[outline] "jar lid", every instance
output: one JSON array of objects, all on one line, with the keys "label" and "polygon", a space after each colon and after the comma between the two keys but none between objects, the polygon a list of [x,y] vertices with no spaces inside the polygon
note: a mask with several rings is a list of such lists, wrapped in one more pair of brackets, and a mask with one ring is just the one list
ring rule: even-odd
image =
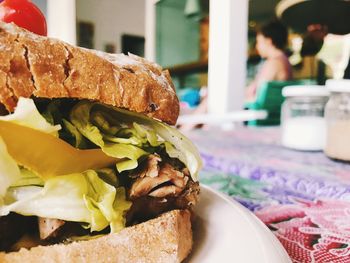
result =
[{"label": "jar lid", "polygon": [[326,81],[326,85],[327,89],[331,91],[332,92],[350,92],[350,80],[348,79],[330,79]]},{"label": "jar lid", "polygon": [[321,85],[295,85],[291,86],[288,86],[284,87],[282,91],[282,95],[285,97],[305,96],[309,96],[318,97],[316,96],[322,97],[326,97],[330,95],[330,91],[323,86]]}]

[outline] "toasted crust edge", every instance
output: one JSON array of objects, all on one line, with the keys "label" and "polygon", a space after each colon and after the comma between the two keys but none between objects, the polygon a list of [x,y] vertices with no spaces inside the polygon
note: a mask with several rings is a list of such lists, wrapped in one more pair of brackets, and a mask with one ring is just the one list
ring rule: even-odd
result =
[{"label": "toasted crust edge", "polygon": [[18,252],[7,253],[0,253],[0,262],[6,263],[29,262],[39,262],[122,262],[182,262],[189,254],[193,245],[191,223],[191,213],[187,210],[173,210],[146,222],[127,228],[116,234],[112,234],[87,241],[75,242],[68,244],[61,244],[49,246],[40,246],[29,249],[22,249]]},{"label": "toasted crust edge", "polygon": [[147,61],[134,55],[112,54],[76,47],[55,39],[48,38],[36,35],[11,23],[0,22],[0,102],[12,113],[20,96],[26,97],[53,98],[73,98],[95,100],[113,106],[143,114],[170,124],[175,124],[179,113],[179,102],[168,71],[163,70],[159,65]]}]

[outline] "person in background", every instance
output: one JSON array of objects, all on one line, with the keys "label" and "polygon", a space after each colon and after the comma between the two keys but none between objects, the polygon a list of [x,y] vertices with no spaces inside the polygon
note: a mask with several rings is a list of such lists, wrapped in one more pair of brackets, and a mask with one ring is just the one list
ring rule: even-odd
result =
[{"label": "person in background", "polygon": [[328,29],[327,26],[319,24],[310,24],[307,28],[307,30],[303,36],[302,41],[302,46],[300,51],[300,55],[302,59],[300,63],[295,66],[295,72],[294,76],[299,79],[315,79],[319,85],[324,85],[326,78],[326,66],[324,62],[318,57],[318,55],[322,48],[324,43],[324,40],[328,33]]},{"label": "person in background", "polygon": [[257,53],[265,60],[262,65],[253,81],[249,85],[246,92],[246,100],[250,102],[255,100],[258,88],[262,83],[275,80],[283,81],[292,79],[292,67],[284,51],[288,41],[288,32],[286,27],[278,21],[272,21],[265,24],[257,31],[256,44]]},{"label": "person in background", "polygon": [[[250,102],[255,100],[258,87],[264,82],[276,80],[288,80],[292,79],[292,68],[284,51],[288,41],[288,32],[286,27],[278,21],[271,21],[260,28],[257,32],[256,48],[259,54],[264,60],[256,76],[247,88],[246,97],[246,101]],[[207,95],[202,98],[202,99],[199,105],[191,114],[203,114],[207,113],[208,103]],[[200,124],[187,124],[177,128],[183,131],[187,131],[200,126]]]}]

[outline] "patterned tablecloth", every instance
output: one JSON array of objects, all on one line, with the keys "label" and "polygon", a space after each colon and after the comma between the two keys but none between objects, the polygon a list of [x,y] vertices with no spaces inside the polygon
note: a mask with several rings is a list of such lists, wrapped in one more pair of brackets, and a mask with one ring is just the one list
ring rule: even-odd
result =
[{"label": "patterned tablecloth", "polygon": [[204,162],[204,168],[200,176],[201,182],[229,195],[252,211],[273,231],[285,248],[294,262],[350,262],[350,164],[340,163],[329,159],[321,152],[303,152],[286,149],[279,144],[279,128],[240,128],[233,131],[222,131],[212,128],[205,130],[195,130],[186,134],[198,147]]}]

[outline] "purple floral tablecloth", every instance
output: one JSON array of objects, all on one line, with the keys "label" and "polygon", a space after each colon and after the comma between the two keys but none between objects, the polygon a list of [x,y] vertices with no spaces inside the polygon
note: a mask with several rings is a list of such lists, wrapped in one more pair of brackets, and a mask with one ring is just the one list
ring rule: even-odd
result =
[{"label": "purple floral tablecloth", "polygon": [[222,131],[214,128],[191,131],[186,134],[198,147],[204,162],[204,168],[200,176],[201,182],[229,195],[252,211],[273,231],[285,248],[294,262],[350,262],[350,164],[337,162],[328,158],[321,152],[303,152],[286,149],[279,144],[279,128],[247,128],[243,127],[230,131]]}]

